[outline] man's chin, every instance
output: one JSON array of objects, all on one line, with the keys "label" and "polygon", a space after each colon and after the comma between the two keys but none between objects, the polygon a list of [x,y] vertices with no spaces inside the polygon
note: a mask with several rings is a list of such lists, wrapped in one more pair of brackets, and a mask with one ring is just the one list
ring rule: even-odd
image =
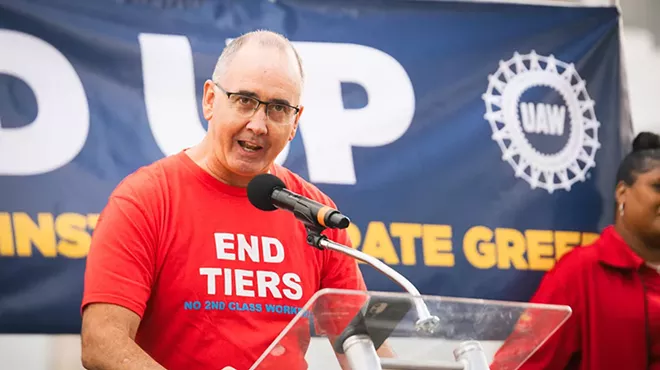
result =
[{"label": "man's chin", "polygon": [[254,177],[260,174],[265,173],[268,171],[269,166],[262,162],[257,163],[241,161],[237,161],[237,163],[233,163],[231,167],[231,171],[235,174],[241,177],[249,178]]}]

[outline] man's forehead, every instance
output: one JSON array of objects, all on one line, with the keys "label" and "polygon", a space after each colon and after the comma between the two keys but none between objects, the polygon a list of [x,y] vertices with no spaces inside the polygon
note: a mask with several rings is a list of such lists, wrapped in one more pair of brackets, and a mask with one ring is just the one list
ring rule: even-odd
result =
[{"label": "man's forehead", "polygon": [[[224,78],[230,89],[239,89],[253,92],[260,95],[262,94],[259,89],[272,87],[280,90],[279,94],[295,95],[300,93],[301,78],[296,66],[284,52],[272,47],[266,47],[261,49],[252,48],[239,51],[231,61],[227,67]],[[291,99],[295,96],[291,96],[286,99]]]},{"label": "man's forehead", "polygon": [[250,42],[238,50],[228,65],[228,72],[233,73],[238,73],[242,71],[249,71],[252,69],[262,69],[272,71],[270,72],[278,71],[284,74],[290,74],[296,77],[300,77],[297,60],[294,53],[288,48],[284,46],[262,45],[256,42]]}]

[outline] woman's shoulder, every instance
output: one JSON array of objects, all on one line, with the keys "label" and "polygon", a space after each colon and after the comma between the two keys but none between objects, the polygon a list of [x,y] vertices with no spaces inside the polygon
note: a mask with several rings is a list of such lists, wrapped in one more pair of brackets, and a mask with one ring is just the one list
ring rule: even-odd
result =
[{"label": "woman's shoulder", "polygon": [[600,250],[603,244],[607,242],[607,238],[603,238],[603,233],[596,239],[588,244],[577,246],[557,260],[555,265],[551,271],[557,274],[563,274],[574,275],[578,271],[592,270],[595,269],[602,268]]}]

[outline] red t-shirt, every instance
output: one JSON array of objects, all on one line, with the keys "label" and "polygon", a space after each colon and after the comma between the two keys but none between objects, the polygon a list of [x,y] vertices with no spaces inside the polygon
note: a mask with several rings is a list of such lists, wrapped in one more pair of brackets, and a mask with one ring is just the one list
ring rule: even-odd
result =
[{"label": "red t-shirt", "polygon": [[[323,288],[366,289],[356,261],[337,252],[319,250],[307,244],[305,227],[288,211],[263,212],[250,204],[245,189],[228,186],[212,177],[182,152],[140,169],[119,184],[99,218],[88,257],[82,306],[97,302],[111,303],[129,308],[142,318],[135,341],[154,359],[169,370],[219,369],[227,365],[242,370],[250,367],[314,293]],[[315,187],[283,167],[274,165],[271,170],[292,191],[333,207],[334,203]],[[351,246],[346,230],[328,230],[325,234],[332,240]],[[288,354],[301,361],[309,339],[309,330],[303,330],[299,352]]]}]

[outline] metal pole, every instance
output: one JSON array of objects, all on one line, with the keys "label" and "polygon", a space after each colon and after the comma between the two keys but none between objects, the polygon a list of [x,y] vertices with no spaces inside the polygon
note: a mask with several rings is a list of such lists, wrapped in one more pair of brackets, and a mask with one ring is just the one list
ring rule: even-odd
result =
[{"label": "metal pole", "polygon": [[344,350],[344,353],[352,370],[382,370],[380,360],[373,343],[368,335],[358,334],[350,337],[345,340],[342,346]]},{"label": "metal pole", "polygon": [[454,355],[456,360],[465,364],[467,369],[472,370],[489,370],[490,368],[482,347],[478,341],[467,341],[461,343],[458,348],[454,350]]}]

